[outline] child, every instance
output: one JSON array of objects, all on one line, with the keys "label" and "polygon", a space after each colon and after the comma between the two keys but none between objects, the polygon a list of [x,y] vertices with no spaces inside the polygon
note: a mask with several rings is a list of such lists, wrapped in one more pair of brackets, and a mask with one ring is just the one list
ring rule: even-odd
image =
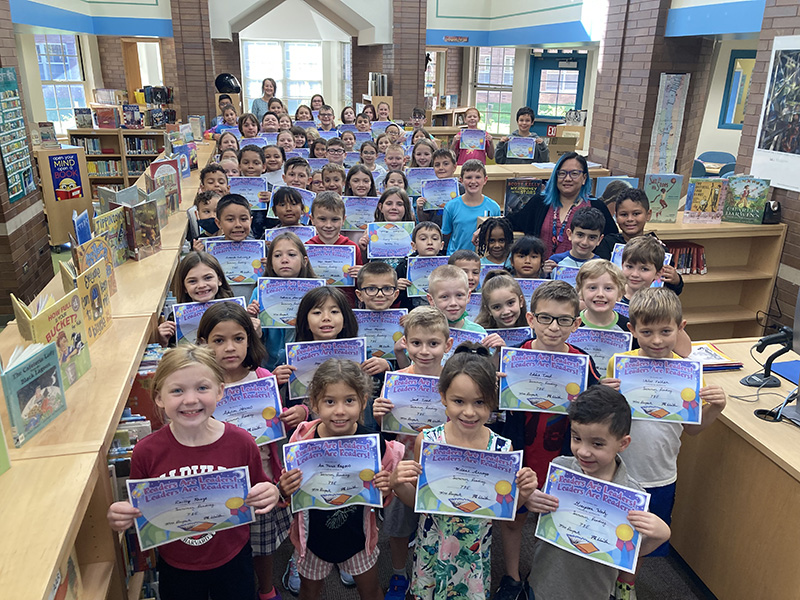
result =
[{"label": "child", "polygon": [[274,97],[270,99],[268,106],[269,111],[274,113],[279,116],[285,113],[285,109],[283,103],[278,97]]},{"label": "child", "polygon": [[[702,386],[699,392],[699,399],[702,405],[701,424],[689,424],[636,420],[631,427],[631,443],[625,454],[625,460],[630,474],[651,496],[650,509],[669,525],[674,502],[677,476],[677,459],[681,444],[681,433],[696,435],[711,425],[723,410],[726,404],[726,393],[720,386]],[[640,290],[631,298],[628,327],[638,341],[639,348],[623,354],[653,358],[682,358],[675,351],[686,323],[683,319],[680,301],[675,293],[665,288],[649,288]],[[609,361],[607,377],[603,383],[619,390],[620,379],[613,379],[613,359]],[[635,576],[621,572],[619,580],[624,588],[633,588]],[[664,544],[652,552],[650,556],[667,556],[668,545]]]},{"label": "child", "polygon": [[285,158],[284,150],[280,147],[276,145],[268,145],[263,148],[264,160],[264,171],[263,176],[272,187],[283,184],[282,175],[282,169]]},{"label": "child", "polygon": [[578,209],[574,214],[570,225],[566,233],[573,247],[567,252],[554,254],[545,262],[543,270],[545,274],[550,274],[556,265],[579,268],[587,261],[599,257],[593,252],[603,239],[603,229],[605,225],[605,218],[599,210],[590,206]]},{"label": "child", "polygon": [[356,117],[354,108],[351,106],[346,106],[341,110],[340,116],[342,124],[355,124]]},{"label": "child", "polygon": [[466,274],[468,278],[469,294],[475,293],[480,284],[481,261],[478,255],[474,252],[470,250],[459,250],[450,255],[448,260],[448,264],[461,268]]},{"label": "child", "polygon": [[307,189],[311,180],[311,169],[307,160],[301,157],[292,157],[285,162],[283,166],[283,182],[287,185],[303,189]]},{"label": "child", "polygon": [[[535,116],[534,111],[529,107],[525,106],[520,108],[516,114],[516,121],[519,128],[507,136],[503,136],[498,144],[495,154],[495,160],[497,164],[517,164],[546,163],[550,161],[550,157],[549,148],[542,139],[537,137],[531,130]],[[534,146],[533,158],[529,159],[511,157],[507,157],[507,148],[509,140],[513,137],[521,137],[530,138]]]},{"label": "child", "polygon": [[348,170],[345,181],[345,187],[344,196],[373,197],[377,195],[374,180],[371,172],[364,164],[356,164]]},{"label": "child", "polygon": [[[453,178],[456,168],[456,157],[450,149],[446,148],[440,148],[435,151],[432,156],[432,166],[438,179]],[[438,209],[431,211],[423,211],[425,200],[424,196],[417,199],[417,214],[420,221],[427,219],[435,222],[439,225],[441,225],[443,214],[443,209]],[[465,191],[463,184],[459,182],[458,187],[459,195],[463,195]]]},{"label": "child", "polygon": [[309,189],[316,194],[325,191],[325,186],[321,169],[313,172],[311,176],[311,180],[309,184]]},{"label": "child", "polygon": [[418,128],[413,130],[411,137],[411,144],[414,145],[418,142],[422,140],[427,140],[431,141],[438,150],[437,142],[430,132],[423,128]]},{"label": "child", "polygon": [[622,299],[626,283],[625,277],[621,269],[609,261],[602,259],[596,259],[585,263],[578,272],[575,286],[584,305],[585,309],[580,314],[582,326],[594,329],[606,329],[628,331],[628,319],[614,310],[614,305]]},{"label": "child", "polygon": [[405,190],[398,187],[388,187],[380,197],[375,212],[375,221],[379,222],[383,221],[387,222],[414,221],[414,217],[409,198]]},{"label": "child", "polygon": [[[413,506],[417,478],[421,474],[420,455],[423,440],[479,450],[509,451],[513,448],[510,440],[500,437],[485,426],[491,414],[498,406],[495,369],[488,359],[488,350],[475,344],[462,343],[442,369],[439,384],[439,389],[448,419],[448,423],[426,430],[417,437],[414,461],[402,461],[391,475],[392,489],[405,504]],[[491,560],[491,520],[468,517],[423,514],[419,524],[414,554],[414,574],[410,591],[415,599],[449,598],[460,599],[488,597],[490,588]],[[528,467],[517,472],[516,480],[520,500],[524,502],[537,487],[537,477]]]},{"label": "child", "polygon": [[410,167],[432,167],[432,158],[437,149],[434,143],[426,139],[422,139],[414,144],[411,158]]},{"label": "child", "polygon": [[384,132],[387,136],[389,140],[390,144],[397,144],[401,143],[402,139],[400,128],[396,123],[390,123],[386,128]]},{"label": "child", "polygon": [[283,130],[279,132],[276,140],[277,146],[283,150],[284,156],[287,153],[295,150],[295,141],[291,131],[287,130]]},{"label": "child", "polygon": [[266,112],[262,118],[261,127],[261,131],[265,133],[275,133],[279,131],[279,115],[274,112]]},{"label": "child", "polygon": [[238,127],[244,141],[242,145],[247,145],[246,139],[257,138],[259,131],[259,125],[256,117],[251,113],[245,113],[239,118]]},{"label": "child", "polygon": [[217,99],[218,105],[218,109],[220,114],[214,117],[211,122],[212,127],[215,126],[223,121],[222,114],[224,107],[228,104],[232,104],[232,100],[229,94],[220,94]]},{"label": "child", "polygon": [[377,116],[379,121],[391,121],[390,107],[388,103],[384,101],[378,102],[377,111]]},{"label": "child", "polygon": [[415,107],[412,111],[412,113],[408,124],[414,129],[419,129],[424,127],[426,123],[426,115],[424,109],[419,107]]},{"label": "child", "polygon": [[215,221],[216,207],[221,194],[215,191],[202,191],[197,194],[194,201],[194,205],[187,210],[188,223],[187,238],[192,243],[192,249],[198,251],[202,251],[204,247],[200,238],[216,235],[218,231]]},{"label": "child", "polygon": [[346,148],[343,142],[340,138],[332,138],[326,141],[326,157],[330,163],[333,163],[342,166],[344,162]]},{"label": "child", "polygon": [[302,197],[298,191],[289,187],[279,187],[272,196],[272,209],[275,216],[279,221],[279,227],[295,226],[300,225],[300,220],[306,209]]},{"label": "child", "polygon": [[390,145],[390,141],[388,137],[385,133],[382,133],[375,138],[375,142],[377,146],[379,151],[379,155],[385,156],[386,151]]},{"label": "child", "polygon": [[229,193],[228,178],[223,167],[216,163],[211,163],[202,169],[200,173],[200,191],[213,191],[223,195]]},{"label": "child", "polygon": [[[229,194],[218,200],[216,222],[225,240],[230,241],[241,241],[254,238],[251,234],[252,214],[248,200],[239,194]],[[246,284],[236,283],[231,286],[235,296],[250,297],[255,284]],[[261,258],[262,265],[266,263],[266,258]],[[264,213],[267,211],[259,211]]]},{"label": "child", "polygon": [[[329,574],[334,564],[352,574],[362,600],[381,600],[384,596],[379,584],[376,565],[379,552],[377,548],[378,534],[375,511],[365,506],[350,506],[336,510],[309,509],[297,514],[291,526],[291,538],[295,547],[294,560],[300,575],[301,598],[321,598],[325,577]],[[291,441],[356,435],[370,433],[360,423],[361,414],[366,406],[369,382],[355,362],[332,358],[324,362],[316,371],[309,386],[309,398],[312,409],[319,415],[319,419],[301,424],[292,436]],[[380,448],[382,460],[380,471],[373,480],[376,487],[384,493],[389,493],[389,473],[394,470],[402,455],[402,447],[398,442],[385,441],[381,438]],[[279,489],[286,500],[301,487],[302,472],[296,468],[281,475]]]},{"label": "child", "polygon": [[345,180],[346,178],[346,172],[344,168],[341,164],[329,162],[322,169],[323,184],[326,191],[330,191],[335,193],[338,195],[342,194]]},{"label": "child", "polygon": [[302,104],[298,106],[295,115],[295,121],[313,121],[312,109],[308,105]]},{"label": "child", "polygon": [[220,155],[225,150],[231,148],[238,152],[240,147],[238,139],[231,131],[224,131],[217,139],[215,153]]},{"label": "child", "polygon": [[[332,131],[336,129],[333,110],[331,106],[323,104],[318,110],[319,125],[318,128],[321,131]],[[312,109],[313,107],[313,101],[312,103]]]},{"label": "child", "polygon": [[542,278],[542,263],[545,250],[545,245],[538,237],[532,236],[523,236],[512,245],[510,252],[510,263],[512,275],[516,278],[531,278],[535,279]]},{"label": "child", "polygon": [[[140,479],[173,476],[189,471],[185,465],[202,465],[205,472],[236,466],[247,466],[252,486],[245,500],[246,504],[255,508],[258,515],[268,514],[276,505],[280,495],[276,486],[268,481],[263,469],[257,446],[249,433],[235,426],[211,418],[217,403],[223,397],[224,375],[211,350],[189,345],[168,350],[159,363],[153,382],[153,400],[166,414],[170,423],[140,441],[133,452],[130,477]],[[250,546],[250,529],[245,527],[233,527],[207,535],[201,535],[163,545],[159,548],[158,576],[160,596],[165,600],[192,598],[230,598],[250,600],[254,597],[254,577]],[[141,514],[128,501],[112,503],[108,512],[109,525],[116,531],[125,531]]]},{"label": "child", "polygon": [[294,126],[290,130],[293,136],[296,148],[308,148],[308,142],[307,135],[305,131],[302,127]]},{"label": "child", "polygon": [[458,249],[473,249],[472,234],[475,230],[478,217],[501,216],[501,210],[498,204],[489,198],[483,195],[483,188],[488,180],[484,164],[477,160],[469,160],[461,168],[461,180],[466,190],[464,194],[447,203],[444,209],[442,230],[445,238],[449,240],[447,253],[452,255]]},{"label": "child", "polygon": [[428,306],[427,297],[407,297],[406,290],[412,284],[407,275],[408,267],[408,258],[417,256],[426,257],[438,256],[442,250],[443,246],[441,231],[438,225],[432,222],[424,222],[417,224],[412,232],[412,253],[406,258],[401,259],[396,268],[398,279],[398,286],[401,290],[398,302],[400,307],[410,310],[419,306]]},{"label": "child", "polygon": [[384,191],[392,187],[396,187],[404,190],[408,190],[408,181],[403,171],[401,170],[389,170],[385,176],[380,191]]},{"label": "child", "polygon": [[449,264],[435,268],[429,277],[429,286],[427,296],[429,304],[438,308],[447,316],[449,327],[487,334],[485,329],[468,318],[465,311],[468,301],[469,289],[467,275],[461,268]]},{"label": "child", "polygon": [[[450,336],[446,318],[441,311],[429,306],[420,306],[409,313],[404,323],[404,334],[398,343],[400,350],[407,350],[411,365],[399,372],[434,377],[440,377],[444,354],[450,351],[453,341]],[[383,529],[389,540],[393,573],[390,580],[386,596],[387,600],[404,600],[409,586],[409,580],[406,571],[409,538],[417,532],[418,518],[412,507],[397,501],[392,503],[385,509]],[[394,407],[391,401],[383,397],[375,398],[373,410],[376,421],[380,424],[384,416],[390,412]],[[413,460],[416,436],[398,434],[397,439],[405,448],[403,460]]]},{"label": "child", "polygon": [[[494,159],[494,146],[490,132],[485,132],[485,150],[472,150],[462,149],[460,145],[461,136],[462,132],[460,130],[454,137],[451,145],[451,149],[457,157],[457,165],[464,165],[468,160],[472,159],[477,160],[485,165],[487,159]],[[477,130],[481,116],[479,110],[473,107],[469,107],[464,116],[467,129]]]},{"label": "child", "polygon": [[639,236],[624,246],[622,257],[622,271],[626,278],[625,293],[621,301],[627,305],[634,294],[641,289],[649,288],[662,272],[665,255],[663,247],[659,241],[651,236]]},{"label": "child", "polygon": [[311,158],[323,158],[327,159],[326,146],[327,141],[321,138],[316,138],[311,143],[310,150],[310,154]]},{"label": "child", "polygon": [[239,169],[242,177],[261,177],[264,172],[264,166],[265,158],[263,149],[254,145],[245,145],[239,152],[238,158],[239,162]]},{"label": "child", "polygon": [[234,151],[233,149],[228,149],[223,152],[230,153],[234,153],[234,156],[222,158],[219,163],[228,178],[242,176],[239,168],[238,151]]},{"label": "child", "polygon": [[357,131],[362,132],[367,132],[371,131],[370,116],[363,112],[356,116],[355,122]]},{"label": "child", "polygon": [[[240,305],[230,302],[213,304],[203,315],[198,326],[198,343],[206,345],[214,352],[217,363],[224,372],[224,384],[236,384],[271,376],[269,371],[259,366],[266,359],[266,350],[254,333],[248,313]],[[250,527],[250,533],[254,567],[259,584],[259,598],[268,599],[277,596],[272,584],[273,576],[273,554],[288,535],[292,516],[286,506],[276,508],[267,515],[261,515]],[[259,446],[262,465],[268,481],[277,483],[281,471],[281,452],[276,442]],[[308,417],[308,409],[301,403],[283,409],[280,417],[287,429],[291,430]]]},{"label": "child", "polygon": [[220,135],[224,130],[224,128],[231,128],[233,127],[238,128],[238,115],[235,108],[232,104],[228,104],[223,107],[222,114],[223,121],[211,129],[214,139],[218,140]]},{"label": "child", "polygon": [[286,113],[282,112],[279,117],[279,131],[291,131],[293,126],[293,122],[290,116]]},{"label": "child", "polygon": [[384,177],[386,174],[386,169],[375,162],[377,158],[378,152],[377,146],[374,142],[367,140],[362,143],[360,150],[360,158],[361,162],[372,174],[374,179],[378,179]]},{"label": "child", "polygon": [[[397,144],[391,144],[386,147],[385,151],[384,161],[388,170],[403,170],[407,159],[404,148]],[[381,145],[379,140],[378,143],[379,152],[380,151]]]},{"label": "child", "polygon": [[353,152],[354,150],[356,140],[353,132],[348,130],[341,133],[341,140],[344,146],[346,152]]},{"label": "child", "polygon": [[480,225],[478,236],[477,254],[481,257],[481,264],[494,264],[503,267],[510,267],[510,250],[513,243],[513,231],[510,224],[504,217],[489,217]]},{"label": "child", "polygon": [[[631,409],[623,396],[605,386],[595,386],[581,393],[569,406],[568,415],[571,422],[571,451],[573,456],[554,457],[553,463],[596,478],[637,490],[643,489],[627,468],[620,455],[631,443]],[[577,598],[613,598],[618,571],[612,567],[580,557],[547,543],[535,544],[532,570],[529,579],[536,597],[569,600]],[[648,553],[670,538],[670,528],[662,519],[650,512],[633,510],[628,512],[628,521],[642,536],[640,555]],[[558,498],[535,490],[526,504],[529,510],[539,514],[558,510]],[[627,459],[630,453],[629,449],[624,455]]]},{"label": "child", "polygon": [[373,105],[365,105],[362,112],[368,116],[370,120],[370,122],[374,122],[378,120],[377,114]]},{"label": "child", "polygon": [[[214,299],[227,298],[233,297],[233,293],[225,277],[224,271],[216,258],[208,253],[192,251],[188,253],[181,261],[178,267],[173,280],[173,290],[177,303],[198,302],[207,302]],[[176,332],[176,325],[171,314],[169,319],[158,326],[158,332],[159,342],[163,347],[174,346],[174,339]]]},{"label": "child", "polygon": [[508,274],[503,271],[492,271],[486,277],[481,293],[481,306],[479,314],[476,319],[477,323],[487,329],[501,329],[521,327],[527,327],[527,308],[524,296],[518,282]]}]

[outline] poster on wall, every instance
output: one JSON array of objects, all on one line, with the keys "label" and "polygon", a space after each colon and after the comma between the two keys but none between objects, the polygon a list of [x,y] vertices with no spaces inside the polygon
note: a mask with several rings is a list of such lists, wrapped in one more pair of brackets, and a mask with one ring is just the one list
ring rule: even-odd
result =
[{"label": "poster on wall", "polygon": [[774,37],[773,46],[769,69],[769,77],[762,107],[751,169],[751,174],[756,177],[771,180],[771,186],[800,192],[800,180],[796,177],[800,164],[800,36]]},{"label": "poster on wall", "polygon": [[660,77],[659,92],[651,138],[647,169],[647,173],[674,173],[676,158],[679,145],[686,102],[691,74],[672,74],[662,73]]},{"label": "poster on wall", "polygon": [[82,182],[80,172],[80,163],[77,153],[71,152],[62,154],[49,156],[50,169],[53,187],[57,201],[74,198],[78,198],[83,196]]},{"label": "poster on wall", "polygon": [[13,203],[35,189],[31,159],[26,134],[26,129],[15,69],[11,67],[0,68],[0,149],[6,174],[9,197],[9,201]]}]

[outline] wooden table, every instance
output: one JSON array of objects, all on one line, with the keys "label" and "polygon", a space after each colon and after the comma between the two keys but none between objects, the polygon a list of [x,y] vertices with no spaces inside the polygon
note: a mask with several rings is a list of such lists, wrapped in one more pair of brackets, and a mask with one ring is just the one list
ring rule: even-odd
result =
[{"label": "wooden table", "polygon": [[[685,435],[678,463],[679,469],[676,504],[673,513],[672,544],[713,593],[722,600],[762,598],[800,598],[800,571],[797,567],[797,533],[800,529],[800,429],[789,422],[771,423],[758,419],[752,412],[758,408],[772,409],[796,386],[783,380],[780,388],[763,389],[757,402],[750,403],[730,397],[734,395],[754,395],[756,390],[738,383],[742,377],[762,369],[748,354],[758,338],[714,342],[728,356],[745,364],[743,370],[706,374],[706,383],[722,385],[728,394],[727,406],[717,422],[698,436]],[[759,358],[764,360],[778,348],[772,345]],[[799,358],[792,353],[785,360]]]},{"label": "wooden table", "polygon": [[718,175],[721,169],[724,165],[723,163],[705,162],[702,161],[705,168],[707,174],[712,175]]}]

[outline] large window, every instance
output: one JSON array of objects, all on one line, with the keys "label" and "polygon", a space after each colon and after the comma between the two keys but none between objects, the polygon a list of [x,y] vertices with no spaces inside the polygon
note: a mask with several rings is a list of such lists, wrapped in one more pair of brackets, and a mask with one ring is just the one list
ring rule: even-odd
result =
[{"label": "large window", "polygon": [[312,95],[322,92],[323,65],[322,46],[321,42],[290,42],[242,40],[241,47],[244,82],[243,89],[246,111],[250,108],[253,99],[262,97],[261,85],[264,78],[270,77],[276,80],[277,84],[276,96],[284,102],[289,113],[293,114],[300,104],[308,103]]},{"label": "large window", "polygon": [[475,91],[475,105],[481,113],[483,125],[486,131],[495,134],[505,134],[510,132],[512,116],[512,92],[515,48],[481,47],[477,51],[475,65],[474,83]]},{"label": "large window", "polygon": [[424,75],[424,97],[436,97],[437,95],[436,91],[437,69],[437,57],[439,53],[431,51],[426,53],[426,57],[431,58],[427,61],[427,66]]},{"label": "large window", "polygon": [[342,70],[342,87],[341,91],[342,97],[342,106],[354,106],[353,102],[352,81],[352,47],[351,42],[341,42],[342,58],[343,63]]},{"label": "large window", "polygon": [[576,108],[579,74],[578,70],[550,69],[542,69],[539,90],[539,100],[536,114],[541,116],[564,117],[567,111]]},{"label": "large window", "polygon": [[34,38],[46,112],[47,120],[52,121],[58,134],[66,134],[67,129],[75,127],[73,107],[88,107],[85,95],[84,78],[79,45],[77,37],[72,35],[36,34]]}]

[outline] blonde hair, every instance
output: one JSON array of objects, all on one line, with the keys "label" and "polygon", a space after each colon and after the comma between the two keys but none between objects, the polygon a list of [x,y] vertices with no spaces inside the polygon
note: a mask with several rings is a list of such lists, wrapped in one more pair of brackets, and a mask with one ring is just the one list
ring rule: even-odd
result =
[{"label": "blonde hair", "polygon": [[419,306],[408,313],[404,323],[404,335],[409,337],[411,329],[416,328],[424,328],[428,333],[441,334],[446,342],[450,337],[449,326],[446,315],[440,310],[432,306]]},{"label": "blonde hair", "polygon": [[617,288],[621,297],[625,291],[626,279],[621,269],[616,265],[605,259],[593,259],[584,263],[579,270],[576,279],[576,288],[580,293],[587,280],[592,279],[596,279],[606,274],[610,276],[614,284]]},{"label": "blonde hair", "polygon": [[362,370],[360,365],[350,360],[331,358],[322,363],[317,369],[308,387],[309,401],[312,409],[316,412],[328,386],[337,383],[343,383],[352,389],[358,398],[361,405],[362,413],[367,404],[367,400],[371,387],[371,380]]},{"label": "blonde hair", "polygon": [[626,244],[622,254],[622,262],[636,264],[652,264],[656,271],[660,271],[664,266],[665,252],[661,242],[654,237],[649,235],[643,235],[634,238]]},{"label": "blonde hair", "polygon": [[198,365],[204,366],[211,370],[213,376],[220,385],[224,385],[224,373],[222,367],[218,364],[214,353],[211,349],[191,344],[182,344],[165,352],[159,363],[154,376],[152,389],[154,396],[160,393],[166,379],[175,372],[188,367]]},{"label": "blonde hair", "polygon": [[678,297],[673,291],[666,288],[647,288],[637,291],[630,300],[629,311],[629,319],[631,326],[635,328],[638,324],[649,325],[667,320],[680,325],[683,319],[681,302]]},{"label": "blonde hair", "polygon": [[434,294],[434,288],[438,283],[449,280],[456,280],[462,283],[469,292],[469,281],[466,272],[462,269],[453,265],[441,265],[433,270],[429,276],[428,287],[428,291],[432,297]]}]

